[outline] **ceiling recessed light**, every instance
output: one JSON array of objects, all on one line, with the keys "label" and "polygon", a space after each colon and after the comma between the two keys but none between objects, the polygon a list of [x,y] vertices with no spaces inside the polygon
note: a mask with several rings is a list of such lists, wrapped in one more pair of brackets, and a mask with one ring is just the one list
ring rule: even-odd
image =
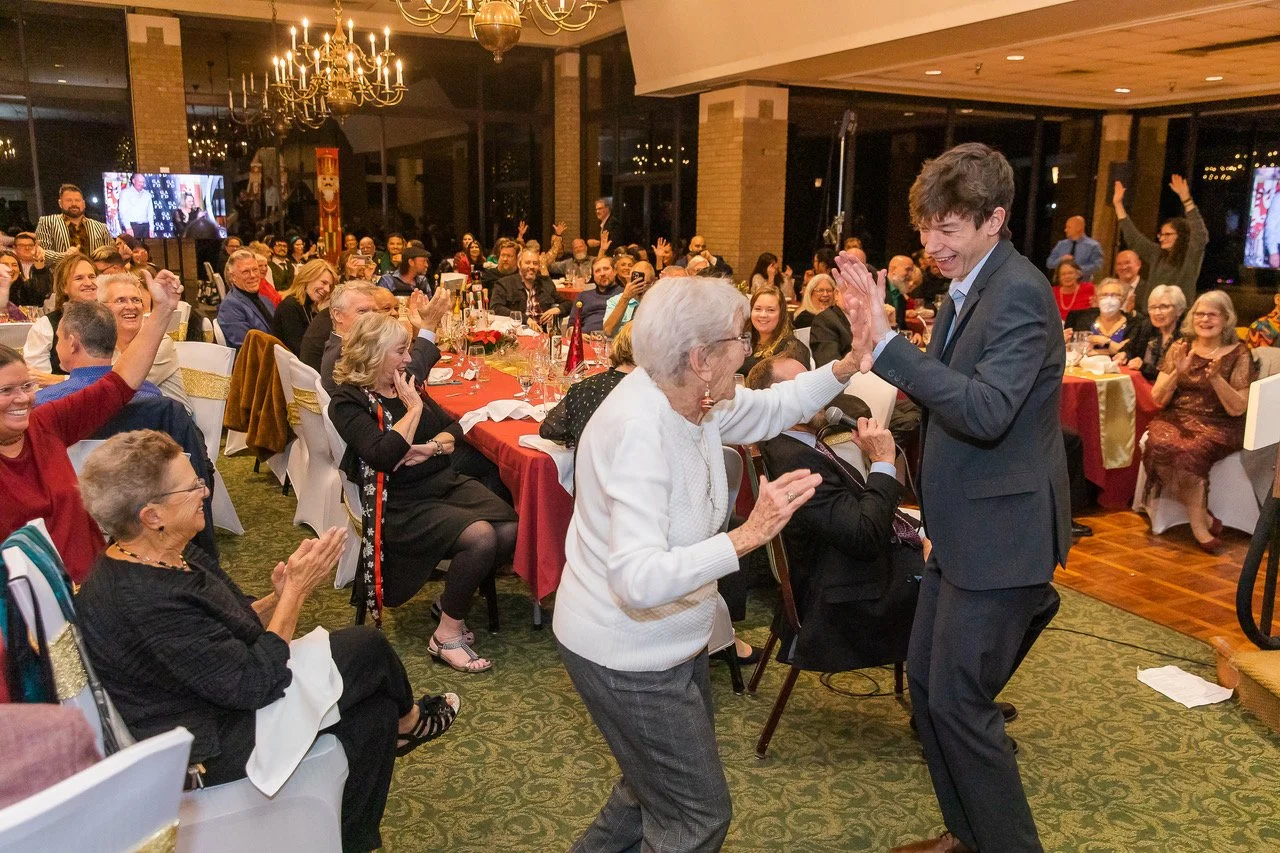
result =
[{"label": "ceiling recessed light", "polygon": [[902,113],[904,117],[911,117],[915,115],[915,113],[910,111]]},{"label": "ceiling recessed light", "polygon": [[1004,57],[1009,61],[1021,61],[1025,59],[1025,56],[1020,54],[1011,54]]},{"label": "ceiling recessed light", "polygon": [[973,113],[973,108],[962,108],[958,111],[963,114],[969,114]]},{"label": "ceiling recessed light", "polygon": [[53,67],[56,68],[60,68],[64,67],[64,64],[60,63],[54,63]]},{"label": "ceiling recessed light", "polygon": [[1126,87],[1118,87],[1114,89],[1114,92],[1121,94],[1127,94],[1131,92],[1131,89]]},{"label": "ceiling recessed light", "polygon": [[1211,75],[1204,78],[1206,82],[1216,82],[1221,81],[1225,78],[1221,75]]},{"label": "ceiling recessed light", "polygon": [[59,79],[56,81],[60,84],[66,84],[68,80],[64,79]]},{"label": "ceiling recessed light", "polygon": [[928,76],[938,76],[943,73],[941,70],[933,69],[931,70],[926,70],[925,73]]}]

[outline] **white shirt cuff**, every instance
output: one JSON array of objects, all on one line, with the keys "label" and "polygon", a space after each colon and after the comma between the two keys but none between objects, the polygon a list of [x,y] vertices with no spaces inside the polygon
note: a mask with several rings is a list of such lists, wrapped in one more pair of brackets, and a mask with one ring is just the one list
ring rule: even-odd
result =
[{"label": "white shirt cuff", "polygon": [[437,339],[435,332],[424,328],[419,330],[418,336],[427,340],[435,344]]},{"label": "white shirt cuff", "polygon": [[889,341],[893,338],[896,333],[892,330],[889,330],[882,336],[873,349],[873,360],[878,358]]},{"label": "white shirt cuff", "polygon": [[887,462],[875,462],[870,465],[869,473],[881,473],[886,474],[896,479],[897,473],[896,464]]}]

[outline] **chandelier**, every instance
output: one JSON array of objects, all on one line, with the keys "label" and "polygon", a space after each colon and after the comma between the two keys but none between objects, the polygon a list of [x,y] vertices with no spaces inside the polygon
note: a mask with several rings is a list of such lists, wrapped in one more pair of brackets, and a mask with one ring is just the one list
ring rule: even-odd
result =
[{"label": "chandelier", "polygon": [[189,118],[188,127],[188,139],[191,161],[194,168],[205,171],[219,168],[227,158],[229,150],[228,133],[229,128],[225,122],[220,123],[216,114],[206,117],[201,117],[192,113]]},{"label": "chandelier", "polygon": [[[230,48],[231,33],[224,33],[224,39],[226,54],[229,120],[233,135],[233,144],[240,149],[239,156],[246,156],[252,144],[269,135],[283,137],[299,122],[291,104],[287,102],[279,91],[273,91],[268,73],[264,71],[260,90],[255,76],[242,74],[240,103],[237,109],[232,86]],[[276,31],[276,11],[274,1],[271,8],[273,41]],[[212,90],[212,72],[210,68],[210,89]],[[322,121],[310,127],[318,127]]]},{"label": "chandelier", "polygon": [[354,22],[349,18],[343,30],[341,0],[334,0],[335,25],[333,33],[323,33],[323,43],[317,47],[309,42],[309,21],[302,19],[302,42],[298,43],[298,29],[290,27],[292,48],[282,56],[273,56],[272,89],[291,110],[296,121],[309,127],[317,127],[332,114],[341,120],[354,109],[369,104],[378,107],[394,106],[402,101],[406,88],[403,82],[403,64],[389,48],[390,28],[383,28],[382,51],[378,51],[378,37],[373,33],[369,33],[369,48],[367,53],[356,43]]},{"label": "chandelier", "polygon": [[528,21],[546,36],[553,36],[560,32],[578,32],[590,24],[598,11],[609,0],[394,0],[404,18],[415,26],[427,28],[439,35],[447,33],[464,17],[468,22],[472,37],[493,54],[496,63],[519,42],[523,21]]},{"label": "chandelier", "polygon": [[8,161],[15,160],[18,154],[17,150],[11,138],[0,138],[0,159]]}]

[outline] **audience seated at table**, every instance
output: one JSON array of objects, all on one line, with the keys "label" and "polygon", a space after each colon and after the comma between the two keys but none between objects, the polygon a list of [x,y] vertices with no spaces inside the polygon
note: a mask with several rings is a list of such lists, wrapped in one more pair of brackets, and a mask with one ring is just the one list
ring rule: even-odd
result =
[{"label": "audience seated at table", "polygon": [[1274,297],[1275,309],[1256,320],[1248,326],[1247,343],[1251,348],[1267,346],[1272,347],[1280,346],[1280,291]]},{"label": "audience seated at table", "polygon": [[1185,297],[1180,288],[1172,285],[1158,285],[1151,289],[1146,306],[1146,313],[1138,316],[1127,339],[1113,358],[1117,364],[1138,370],[1150,383],[1155,381],[1165,354],[1173,342],[1179,339],[1186,309]]},{"label": "audience seated at table", "polygon": [[11,296],[23,287],[21,276],[21,268],[16,255],[9,251],[0,251],[0,300],[0,323],[9,322],[27,322],[27,317],[20,307],[20,303]]},{"label": "audience seated at table", "polygon": [[104,378],[71,395],[38,407],[33,405],[37,385],[20,353],[0,344],[0,496],[0,541],[34,518],[45,518],[53,541],[73,582],[83,582],[94,559],[104,546],[102,536],[85,511],[67,449],[80,440],[90,437],[123,408],[143,383],[183,288],[174,274],[163,271],[149,284],[155,306],[134,341]]},{"label": "audience seated at table", "polygon": [[785,357],[795,359],[807,367],[810,362],[810,352],[808,347],[796,338],[792,325],[792,320],[781,291],[773,287],[762,287],[754,291],[750,298],[750,312],[746,332],[750,335],[751,352],[745,359],[740,372],[745,375],[761,360],[772,357]]},{"label": "audience seated at table", "polygon": [[91,261],[77,253],[68,253],[55,267],[53,276],[55,299],[55,309],[36,320],[29,331],[23,350],[24,357],[29,368],[42,374],[61,374],[66,372],[61,367],[54,346],[54,336],[64,305],[69,302],[97,300],[97,273]]},{"label": "audience seated at table", "polygon": [[752,293],[762,288],[769,287],[777,289],[784,294],[787,301],[794,301],[796,297],[794,277],[790,266],[783,268],[777,256],[771,252],[762,252],[758,258],[749,280]]},{"label": "audience seated at table", "polygon": [[835,304],[836,292],[834,282],[828,273],[819,273],[812,276],[805,287],[799,309],[793,319],[793,327],[798,329],[811,327],[816,316]]},{"label": "audience seated at table", "polygon": [[564,259],[552,262],[549,266],[549,271],[551,275],[565,279],[567,285],[577,279],[587,280],[592,277],[593,260],[589,255],[589,249],[586,241],[580,237],[572,240],[570,256]]},{"label": "audience seated at table", "polygon": [[[264,568],[274,591],[259,600],[244,594],[212,558],[190,542],[207,523],[200,504],[206,489],[177,444],[160,432],[145,430],[117,435],[88,457],[81,480],[86,505],[112,541],[76,597],[79,627],[94,667],[127,726],[139,738],[151,737],[181,724],[194,734],[190,761],[203,765],[203,784],[216,785],[244,778],[248,760],[259,740],[258,712],[280,699],[289,683],[309,676],[290,668],[291,648],[300,613],[311,592],[331,579],[347,533],[336,527],[300,545],[287,560]],[[328,635],[330,657],[341,676],[340,721],[322,731],[316,718],[296,720],[296,725],[334,734],[345,749],[348,771],[343,793],[342,844],[345,851],[368,851],[381,847],[380,827],[395,758],[442,734],[454,721],[460,703],[455,694],[414,698],[405,670],[384,634],[369,627],[348,627]]]},{"label": "audience seated at table", "polygon": [[[64,310],[57,329],[55,346],[61,366],[68,374],[66,380],[46,386],[35,393],[35,404],[39,406],[69,396],[94,384],[111,371],[113,358],[118,343],[114,315],[107,306],[95,301],[69,303]],[[162,393],[158,386],[145,379],[135,391],[135,397],[161,397]]]},{"label": "audience seated at table", "polygon": [[1054,272],[1052,287],[1060,312],[1060,317],[1064,324],[1071,311],[1087,309],[1094,306],[1094,287],[1091,282],[1081,282],[1081,270],[1073,260],[1062,260]]},{"label": "audience seated at table", "polygon": [[378,281],[378,286],[398,296],[407,296],[415,290],[431,294],[431,284],[427,272],[430,262],[430,255],[423,248],[412,246],[402,252],[396,267],[382,275]]},{"label": "audience seated at table", "polygon": [[292,265],[286,262],[282,265],[290,271],[287,278],[282,277],[283,282],[278,289],[275,282],[277,277],[271,263],[273,256],[269,251],[256,253],[255,257],[260,277],[259,294],[271,303],[273,307],[278,306],[282,296],[282,291],[287,290],[292,278]]},{"label": "audience seated at table", "polygon": [[[896,511],[904,489],[897,479],[894,436],[871,419],[861,419],[852,441],[871,458],[871,469],[865,477],[826,447],[819,435],[827,424],[821,413],[760,444],[767,476],[772,479],[801,469],[823,476],[812,498],[795,512],[783,531],[795,599],[802,624],[798,637],[791,637],[790,625],[783,620],[779,660],[810,670],[841,671],[905,661],[919,583],[928,547],[916,531],[914,522]],[[799,361],[781,355],[759,361],[747,376],[747,388],[763,389],[805,373],[809,369]]]},{"label": "audience seated at table", "polygon": [[[518,275],[518,258],[521,250],[516,241],[506,238],[501,238],[494,246],[495,261],[493,266],[486,265],[481,271],[480,276],[483,285],[491,290],[491,298],[497,282],[504,278]],[[537,262],[540,275],[541,261],[540,255]],[[514,310],[524,310],[518,308]]]},{"label": "audience seated at table", "polygon": [[519,271],[505,276],[497,280],[490,290],[490,309],[499,316],[509,316],[514,312],[520,312],[530,325],[547,326],[568,315],[571,307],[568,300],[561,300],[551,279],[539,273],[541,262],[538,252],[531,250],[525,250],[519,254]]},{"label": "audience seated at table", "polygon": [[1151,396],[1161,410],[1149,423],[1143,461],[1147,477],[1145,498],[1156,497],[1166,488],[1186,507],[1194,537],[1204,551],[1216,555],[1222,552],[1221,523],[1207,511],[1209,469],[1217,462],[1242,448],[1248,389],[1256,371],[1248,347],[1240,341],[1235,330],[1236,313],[1227,293],[1216,289],[1201,295],[1194,303],[1182,328],[1182,339],[1173,343],[1165,354]]},{"label": "audience seated at table", "polygon": [[329,295],[337,283],[336,270],[324,259],[316,259],[306,262],[297,268],[290,287],[282,296],[280,304],[276,307],[272,322],[272,332],[294,355],[301,355],[302,345],[306,332],[318,313],[327,307]]},{"label": "audience seated at table", "polygon": [[226,295],[219,307],[217,318],[228,346],[238,349],[242,344],[249,330],[254,329],[271,334],[275,306],[262,292],[262,286],[265,280],[259,268],[259,258],[250,250],[243,249],[235,252],[228,262],[225,272],[228,287]]},{"label": "audience seated at table", "polygon": [[635,368],[631,346],[631,333],[629,324],[622,328],[613,340],[610,369],[606,372],[589,376],[572,385],[562,400],[549,411],[539,428],[539,436],[571,447],[575,447],[584,429],[597,408],[624,377]]},{"label": "audience seated at table", "polygon": [[1076,332],[1088,333],[1088,354],[1101,354],[1112,356],[1118,353],[1130,334],[1133,318],[1123,312],[1122,307],[1125,295],[1125,288],[1116,278],[1106,278],[1096,285],[1096,307],[1071,310],[1064,321],[1064,334],[1068,340]]},{"label": "audience seated at table", "polygon": [[462,249],[453,256],[453,271],[464,275],[471,276],[472,272],[482,270],[485,264],[485,253],[482,247],[469,232],[462,236]]},{"label": "audience seated at table", "polygon": [[[337,386],[329,407],[331,422],[349,447],[341,465],[364,494],[364,544],[352,602],[379,615],[382,604],[393,608],[406,602],[421,589],[442,559],[451,560],[440,602],[441,620],[428,645],[429,654],[461,672],[480,672],[493,665],[473,652],[464,619],[476,589],[513,555],[516,535],[516,516],[512,509],[475,479],[456,473],[448,458],[462,438],[461,430],[430,397],[420,392],[405,372],[411,362],[408,337],[398,323],[382,315],[372,314],[359,318],[343,339],[342,355],[333,372]],[[375,558],[381,568],[377,576],[373,571]]]},{"label": "audience seated at table", "polygon": [[[119,358],[136,337],[150,308],[151,299],[146,287],[136,276],[125,273],[98,277],[98,294],[115,317],[116,345],[113,362]],[[189,412],[193,411],[187,395],[175,342],[169,335],[162,339],[147,378],[166,396],[181,404]]]},{"label": "audience seated at table", "polygon": [[608,257],[597,257],[592,266],[592,287],[579,293],[575,300],[582,308],[575,307],[574,311],[581,314],[582,332],[594,332],[603,330],[607,312],[607,306],[612,298],[621,294],[628,279],[619,278],[612,259]]},{"label": "audience seated at table", "polygon": [[[616,336],[621,328],[630,323],[645,292],[652,286],[657,276],[652,264],[647,261],[638,261],[633,266],[632,273],[624,287],[607,301],[603,329],[606,334]],[[683,267],[673,266],[666,268],[676,275],[686,275],[687,271]],[[637,271],[641,276],[636,276]]]}]

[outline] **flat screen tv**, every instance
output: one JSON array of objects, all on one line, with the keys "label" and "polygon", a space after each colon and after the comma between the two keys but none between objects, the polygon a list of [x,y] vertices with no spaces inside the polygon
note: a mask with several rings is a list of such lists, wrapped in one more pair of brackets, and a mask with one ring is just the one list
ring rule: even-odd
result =
[{"label": "flat screen tv", "polygon": [[1262,167],[1254,169],[1250,189],[1248,227],[1245,244],[1245,266],[1255,268],[1280,269],[1280,167]]},{"label": "flat screen tv", "polygon": [[103,176],[107,227],[113,237],[126,233],[138,238],[172,238],[215,239],[226,238],[226,204],[223,175],[107,172]]}]

